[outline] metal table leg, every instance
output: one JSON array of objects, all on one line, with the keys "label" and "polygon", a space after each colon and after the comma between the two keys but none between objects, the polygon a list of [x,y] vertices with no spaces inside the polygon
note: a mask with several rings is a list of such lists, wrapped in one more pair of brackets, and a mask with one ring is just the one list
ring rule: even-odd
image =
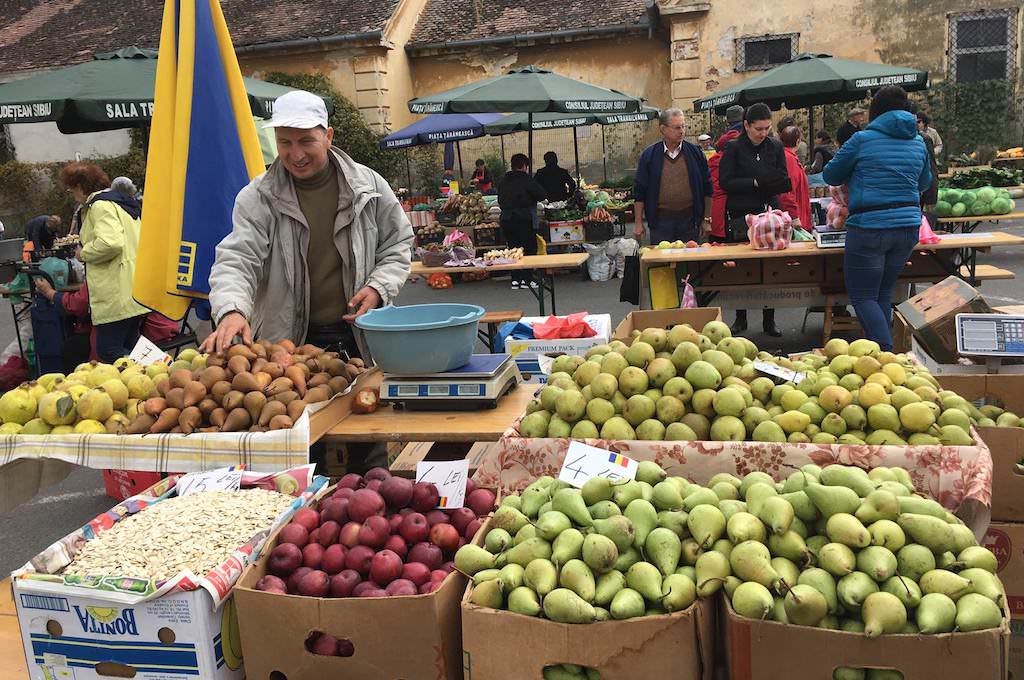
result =
[{"label": "metal table leg", "polygon": [[541,293],[542,299],[544,294],[543,287],[549,282],[548,290],[550,291],[551,299],[551,312],[554,316],[558,313],[556,312],[555,289],[555,279],[553,271],[548,271],[542,278],[541,286],[542,288]]},{"label": "metal table leg", "polygon": [[14,323],[14,329],[19,349],[19,353],[22,359],[27,363],[27,359],[25,353],[20,333],[19,322],[19,313],[15,303],[12,299],[11,304],[12,315]]}]

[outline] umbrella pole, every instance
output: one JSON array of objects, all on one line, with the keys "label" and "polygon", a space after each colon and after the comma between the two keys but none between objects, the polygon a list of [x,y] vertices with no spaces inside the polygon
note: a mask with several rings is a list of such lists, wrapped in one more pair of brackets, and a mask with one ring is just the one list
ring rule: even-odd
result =
[{"label": "umbrella pole", "polygon": [[577,184],[579,184],[580,180],[579,151],[578,146],[578,141],[576,133],[576,127],[571,128],[573,136],[574,148],[575,163]]},{"label": "umbrella pole", "polygon": [[604,126],[602,124],[601,128],[602,134],[602,156],[603,170],[604,184],[606,187],[608,183],[607,164],[607,157],[606,142]]},{"label": "umbrella pole", "polygon": [[[810,153],[809,155],[813,157],[813,150],[815,130],[814,105],[808,107],[809,132],[808,130],[809,139],[807,141],[808,149]],[[810,161],[810,157],[806,160]]]},{"label": "umbrella pole", "polygon": [[456,142],[456,149],[458,158],[459,170],[459,175],[460,183],[464,176],[463,164],[461,152],[461,147],[460,142]]},{"label": "umbrella pole", "polygon": [[533,116],[532,112],[528,112],[528,155],[530,162],[530,168],[533,169]]},{"label": "umbrella pole", "polygon": [[142,126],[142,148],[143,156],[148,158],[148,154],[150,142],[151,126],[147,124]]},{"label": "umbrella pole", "polygon": [[507,167],[506,153],[504,141],[504,135],[499,137],[501,148],[501,153],[502,157],[503,165]]},{"label": "umbrella pole", "polygon": [[407,182],[409,191],[412,192],[411,164],[410,159],[410,152],[408,146],[405,150],[405,158],[407,169]]}]

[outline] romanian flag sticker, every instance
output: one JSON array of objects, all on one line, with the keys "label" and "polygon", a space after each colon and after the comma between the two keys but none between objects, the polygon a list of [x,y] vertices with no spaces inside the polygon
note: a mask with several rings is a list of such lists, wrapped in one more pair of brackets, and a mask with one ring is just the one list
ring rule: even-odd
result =
[{"label": "romanian flag sticker", "polygon": [[441,496],[439,500],[438,508],[446,508],[448,505],[448,497],[446,496]]},{"label": "romanian flag sticker", "polygon": [[624,456],[620,454],[613,453],[609,453],[608,460],[610,463],[624,467],[628,467],[629,459]]}]

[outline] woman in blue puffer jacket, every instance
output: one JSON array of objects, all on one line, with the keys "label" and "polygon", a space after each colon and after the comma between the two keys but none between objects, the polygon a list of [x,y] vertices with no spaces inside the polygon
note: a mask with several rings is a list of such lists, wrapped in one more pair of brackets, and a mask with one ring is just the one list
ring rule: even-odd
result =
[{"label": "woman in blue puffer jacket", "polygon": [[930,186],[931,174],[926,146],[918,133],[914,106],[903,89],[896,86],[886,86],[877,91],[869,109],[870,123],[866,129],[855,134],[843,145],[823,170],[823,178],[830,186],[848,185],[850,198],[844,259],[846,289],[866,336],[879,344],[884,351],[892,351],[891,321],[892,292],[899,276],[918,241],[921,219],[920,194]]}]

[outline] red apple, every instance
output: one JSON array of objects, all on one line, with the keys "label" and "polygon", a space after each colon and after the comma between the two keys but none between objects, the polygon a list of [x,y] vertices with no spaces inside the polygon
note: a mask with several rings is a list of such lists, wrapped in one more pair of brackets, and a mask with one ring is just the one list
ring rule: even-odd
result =
[{"label": "red apple", "polygon": [[383,516],[375,515],[370,517],[365,521],[360,529],[358,536],[359,542],[362,545],[374,548],[379,548],[383,546],[389,537],[389,523]]},{"label": "red apple", "polygon": [[430,569],[424,564],[416,562],[408,562],[403,567],[401,578],[411,581],[418,586],[430,581]]},{"label": "red apple", "polygon": [[496,499],[494,493],[487,489],[477,489],[470,493],[466,496],[465,505],[474,512],[476,516],[481,517],[490,513],[494,508]]},{"label": "red apple", "polygon": [[320,568],[331,576],[342,571],[345,566],[346,548],[338,543],[325,548],[321,561]]},{"label": "red apple", "polygon": [[371,561],[369,575],[371,580],[382,586],[385,586],[400,576],[403,566],[401,558],[395,552],[385,549],[375,554]]},{"label": "red apple", "polygon": [[432,581],[422,584],[419,588],[419,594],[428,594],[433,592],[442,586],[442,581]]},{"label": "red apple", "polygon": [[331,597],[348,597],[353,594],[353,589],[361,582],[361,578],[357,571],[346,569],[331,577],[330,584],[330,593]]},{"label": "red apple", "polygon": [[348,509],[349,517],[353,520],[359,522],[363,522],[370,516],[382,514],[385,508],[385,504],[384,500],[379,493],[370,489],[359,489],[351,497]]},{"label": "red apple", "polygon": [[322,522],[333,521],[341,525],[345,524],[348,520],[348,508],[349,500],[344,498],[339,499],[331,499],[324,503],[321,513]]},{"label": "red apple", "polygon": [[341,527],[336,521],[326,521],[320,526],[319,531],[318,542],[325,547],[337,543]]},{"label": "red apple", "polygon": [[312,570],[301,578],[298,583],[298,593],[305,596],[320,597],[326,597],[329,591],[329,577],[325,572],[317,570]]},{"label": "red apple", "polygon": [[410,479],[394,476],[383,481],[380,492],[388,507],[396,510],[408,506],[412,500],[414,488],[414,484]]},{"label": "red apple", "polygon": [[355,489],[346,487],[342,488],[338,488],[333,495],[332,498],[335,498],[343,500],[348,499],[353,495]]},{"label": "red apple", "polygon": [[463,536],[467,542],[471,542],[474,538],[482,525],[482,521],[479,519],[475,519],[466,526]]},{"label": "red apple", "polygon": [[374,555],[374,550],[369,547],[361,545],[356,545],[346,552],[346,568],[355,570],[365,577],[369,573],[371,561]]},{"label": "red apple", "polygon": [[359,545],[359,535],[362,525],[354,521],[350,521],[344,525],[339,533],[338,542],[348,548]]},{"label": "red apple", "polygon": [[448,576],[449,572],[445,570],[441,569],[433,569],[430,574],[430,582],[441,582]]},{"label": "red apple", "polygon": [[408,547],[404,539],[399,535],[393,535],[388,537],[388,538],[384,545],[384,548],[396,553],[403,559],[407,556],[408,551]]},{"label": "red apple", "polygon": [[303,565],[312,569],[320,569],[325,549],[319,543],[307,544],[302,550],[303,558]]},{"label": "red apple", "polygon": [[458,544],[461,537],[459,532],[452,524],[436,524],[431,527],[429,537],[430,542],[439,547],[444,551],[451,553],[458,549]]},{"label": "red apple", "polygon": [[299,508],[293,517],[290,523],[299,524],[306,528],[307,532],[311,532],[319,526],[320,521],[318,512],[310,508]]},{"label": "red apple", "polygon": [[309,533],[309,543],[319,543],[319,534],[320,532],[318,528],[313,530],[313,531]]},{"label": "red apple", "polygon": [[383,467],[374,467],[367,471],[364,477],[367,482],[375,480],[384,481],[392,476],[388,469]]},{"label": "red apple", "polygon": [[450,573],[455,570],[455,566],[453,561],[449,560],[449,561],[443,563],[439,568],[443,572]]},{"label": "red apple", "polygon": [[425,513],[435,509],[439,503],[440,497],[436,487],[431,483],[419,482],[414,485],[413,499],[410,506],[418,512]]},{"label": "red apple", "polygon": [[421,542],[412,546],[408,554],[407,558],[409,562],[418,562],[422,563],[431,569],[437,569],[443,562],[443,555],[441,549],[437,546],[428,542]]},{"label": "red apple", "polygon": [[298,594],[298,585],[302,578],[307,574],[313,571],[312,569],[305,567],[300,567],[290,576],[288,578],[286,582],[288,591],[291,594]]},{"label": "red apple", "polygon": [[278,536],[278,544],[290,543],[295,545],[300,548],[304,547],[308,542],[309,532],[302,524],[298,524],[293,522],[286,525],[282,528]]},{"label": "red apple", "polygon": [[373,588],[362,591],[357,597],[368,598],[378,598],[389,597],[388,593],[384,590],[379,588]]},{"label": "red apple", "polygon": [[390,533],[394,534],[398,534],[401,524],[404,520],[404,516],[398,513],[395,513],[387,517],[389,525],[389,529]]},{"label": "red apple", "polygon": [[342,639],[338,641],[338,647],[336,655],[340,657],[351,657],[354,653],[354,645],[349,639]]},{"label": "red apple", "polygon": [[409,596],[418,594],[418,586],[411,581],[403,579],[397,579],[388,584],[386,591],[390,597],[401,596]]},{"label": "red apple", "polygon": [[466,483],[465,496],[467,497],[474,491],[478,488],[476,484],[472,478],[468,478]]},{"label": "red apple", "polygon": [[450,522],[460,534],[464,534],[465,530],[469,523],[478,517],[471,508],[463,507],[452,511],[450,518]]},{"label": "red apple", "polygon": [[302,560],[302,553],[298,546],[291,543],[282,543],[273,549],[268,559],[268,570],[271,574],[282,577],[287,577],[300,567]]},{"label": "red apple", "polygon": [[446,523],[450,523],[450,518],[446,512],[439,509],[428,511],[425,516],[430,527],[432,527],[438,524]]},{"label": "red apple", "polygon": [[366,483],[365,489],[371,490],[379,493],[381,487],[383,483],[382,480],[376,479],[375,480],[371,480]]},{"label": "red apple", "polygon": [[361,581],[360,583],[356,584],[351,593],[351,596],[356,597],[360,597],[363,592],[370,590],[379,589],[379,586],[375,583],[371,581]]},{"label": "red apple", "polygon": [[424,515],[414,512],[405,516],[398,531],[407,542],[412,544],[421,542],[426,540],[429,534],[430,527]]},{"label": "red apple", "polygon": [[341,489],[345,488],[356,489],[363,487],[363,477],[354,473],[348,473],[339,480],[337,486]]},{"label": "red apple", "polygon": [[320,633],[313,641],[311,645],[307,645],[312,653],[316,655],[329,656],[336,656],[338,649],[338,640],[332,636],[326,633]]},{"label": "red apple", "polygon": [[284,593],[287,593],[287,585],[281,578],[271,575],[266,575],[260,578],[255,587],[256,590]]}]

